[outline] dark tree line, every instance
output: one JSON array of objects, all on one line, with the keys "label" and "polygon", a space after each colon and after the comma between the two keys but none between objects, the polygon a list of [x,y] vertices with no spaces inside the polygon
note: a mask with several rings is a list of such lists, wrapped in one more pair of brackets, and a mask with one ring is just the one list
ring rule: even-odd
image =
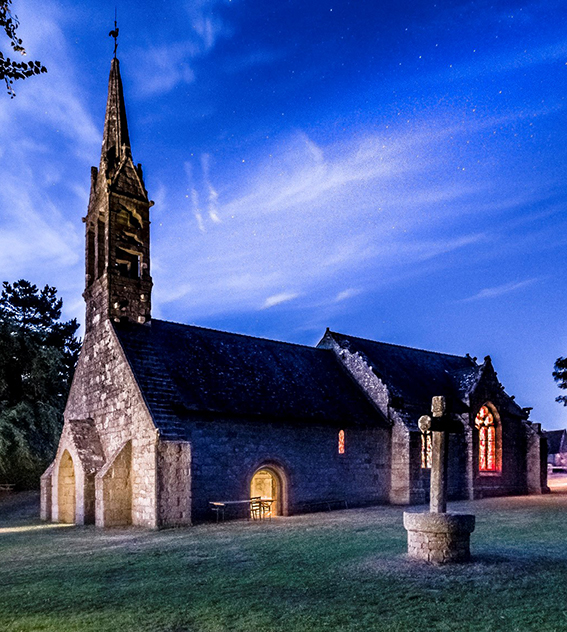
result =
[{"label": "dark tree line", "polygon": [[[15,80],[21,80],[34,75],[47,72],[46,68],[38,61],[16,61],[5,55],[0,50],[0,79],[4,80],[8,92],[12,99],[15,95],[13,84]],[[27,55],[22,41],[17,34],[17,30],[19,23],[17,16],[12,13],[11,8],[12,0],[0,0],[0,26],[7,36],[9,40],[10,46],[14,53],[23,56]]]},{"label": "dark tree line", "polygon": [[57,298],[56,288],[46,286],[41,290],[27,281],[21,279],[13,284],[4,282],[0,298],[0,482],[16,483],[19,488],[37,487],[40,475],[54,456],[63,423],[63,413],[81,343],[75,336],[78,326],[75,319],[65,322],[60,321],[62,300]]}]

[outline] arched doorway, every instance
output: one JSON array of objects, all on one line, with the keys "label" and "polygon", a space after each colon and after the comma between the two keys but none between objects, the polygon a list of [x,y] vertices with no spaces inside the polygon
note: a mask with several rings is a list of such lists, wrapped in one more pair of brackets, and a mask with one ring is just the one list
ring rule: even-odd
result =
[{"label": "arched doorway", "polygon": [[75,476],[73,461],[71,456],[67,450],[65,450],[60,461],[58,477],[58,516],[59,522],[75,524],[76,489]]},{"label": "arched doorway", "polygon": [[250,487],[250,498],[256,498],[258,497],[264,500],[272,500],[271,507],[268,513],[264,513],[265,518],[284,514],[284,493],[282,479],[282,475],[272,466],[263,466],[255,472],[251,480]]}]

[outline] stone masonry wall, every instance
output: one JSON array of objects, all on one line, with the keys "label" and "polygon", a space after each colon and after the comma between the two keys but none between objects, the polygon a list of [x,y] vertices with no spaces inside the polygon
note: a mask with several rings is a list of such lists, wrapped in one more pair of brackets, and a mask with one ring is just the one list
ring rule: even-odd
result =
[{"label": "stone masonry wall", "polygon": [[69,453],[66,449],[62,456],[58,479],[58,499],[59,505],[58,518],[60,522],[67,523],[75,523],[75,517],[76,494],[74,464]]},{"label": "stone masonry wall", "polygon": [[463,562],[470,561],[470,534],[475,530],[475,515],[442,513],[413,513],[405,512],[403,516],[404,526],[408,533],[408,556],[415,559],[434,563]]},{"label": "stone masonry wall", "polygon": [[283,508],[284,514],[315,509],[318,500],[348,500],[349,506],[388,502],[389,497],[390,477],[390,440],[388,428],[345,427],[345,454],[338,454],[338,428],[294,424],[224,420],[195,421],[191,424],[193,516],[196,520],[210,519],[209,501],[245,499],[249,497],[251,478],[261,466],[272,465],[284,474],[288,506]]},{"label": "stone masonry wall", "polygon": [[[321,346],[333,349],[344,366],[388,421],[393,424],[391,432],[391,479],[390,502],[394,504],[416,504],[429,502],[429,470],[421,469],[421,436],[419,432],[409,430],[414,424],[404,410],[399,410],[391,405],[391,396],[387,387],[373,371],[361,354],[357,352],[353,353],[341,347],[333,340],[327,337],[322,341]],[[450,439],[452,448],[450,452],[450,467],[452,472],[449,493],[451,498],[456,499],[469,497],[467,473],[467,451],[466,438],[462,435],[456,435]]]},{"label": "stone masonry wall", "polygon": [[[411,500],[410,467],[410,432],[402,421],[396,420],[392,429],[391,438],[391,456],[392,464],[390,497],[389,499],[392,504],[409,504]],[[421,502],[417,498],[415,502]]]},{"label": "stone masonry wall", "polygon": [[132,468],[135,473],[132,478],[132,524],[157,527],[156,492],[156,449],[157,433],[110,322],[104,319],[88,332],[84,341],[65,412],[65,419],[92,419],[99,435],[106,462],[128,441],[132,440]]},{"label": "stone masonry wall", "polygon": [[188,442],[176,441],[160,441],[158,445],[158,518],[159,526],[178,526],[191,524],[191,501],[192,497],[191,484],[191,446]]},{"label": "stone masonry wall", "polygon": [[52,477],[55,464],[53,461],[42,475],[40,481],[40,519],[43,521],[52,521],[52,488],[53,484]]},{"label": "stone masonry wall", "polygon": [[542,482],[541,453],[541,436],[539,423],[531,426],[526,425],[527,459],[527,485],[529,494],[540,494],[547,489],[547,476]]},{"label": "stone masonry wall", "polygon": [[[421,438],[419,432],[411,430],[417,420],[409,419],[406,410],[392,406],[391,397],[387,387],[373,371],[362,355],[340,347],[332,338],[326,336],[319,345],[333,349],[344,366],[388,421],[393,424],[391,434],[391,479],[390,502],[394,504],[411,504],[428,502],[429,494],[429,471],[421,468]],[[450,475],[448,492],[451,499],[459,499],[472,498],[475,478],[474,459],[475,450],[474,439],[468,415],[461,415],[464,433],[450,436],[449,457],[449,465]],[[519,467],[519,471],[515,477],[514,485],[520,485],[525,467],[525,459],[522,465],[522,448],[520,444],[524,435],[523,428],[517,425],[505,434],[506,442],[509,447],[507,467]],[[482,397],[487,397],[489,392],[502,392],[499,384],[486,381],[480,385],[480,390],[484,390]],[[515,432],[519,433],[520,438],[511,434]]]},{"label": "stone masonry wall", "polygon": [[[468,449],[466,433],[450,433],[448,449],[448,471],[447,492],[448,500],[459,500],[469,498],[467,473],[468,469]],[[424,504],[429,502],[430,496],[430,469],[421,467],[421,455],[422,443],[420,431],[413,431],[409,433],[410,453],[410,473],[409,477],[410,483],[407,504]]]},{"label": "stone masonry wall", "polygon": [[466,445],[466,486],[467,490],[466,499],[474,500],[474,478],[475,474],[474,469],[474,458],[473,453],[474,449],[473,440],[473,429],[470,424],[468,412],[460,415],[460,420],[464,430],[464,437]]},{"label": "stone masonry wall", "polygon": [[465,431],[461,433],[449,433],[448,456],[448,469],[447,494],[449,500],[463,500],[469,498],[468,481],[468,454],[467,435]]},{"label": "stone masonry wall", "polygon": [[128,525],[132,523],[132,444],[129,440],[110,461],[98,472],[95,483],[96,491],[96,525],[106,527]]},{"label": "stone masonry wall", "polygon": [[430,469],[421,468],[421,455],[422,445],[421,432],[418,430],[409,431],[409,491],[408,504],[423,504],[429,502],[430,476]]},{"label": "stone masonry wall", "polygon": [[[390,394],[387,387],[373,371],[362,355],[357,352],[353,353],[346,349],[342,348],[331,338],[326,337],[320,343],[321,347],[332,349],[345,368],[383,415],[386,423],[392,424],[390,435],[391,437],[390,452],[391,468],[389,501],[394,504],[407,504],[414,501],[415,491],[411,476],[410,433],[404,421],[390,405]],[[422,494],[419,490],[415,502],[423,502]]]}]

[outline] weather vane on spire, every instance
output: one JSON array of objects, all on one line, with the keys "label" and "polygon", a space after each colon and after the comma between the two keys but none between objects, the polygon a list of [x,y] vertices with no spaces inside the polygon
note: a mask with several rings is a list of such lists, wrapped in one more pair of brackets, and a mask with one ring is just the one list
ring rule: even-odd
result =
[{"label": "weather vane on spire", "polygon": [[117,47],[118,45],[117,40],[119,32],[119,28],[117,26],[117,11],[115,6],[115,15],[114,26],[115,28],[109,32],[109,36],[113,37],[114,39],[114,58],[116,58]]}]

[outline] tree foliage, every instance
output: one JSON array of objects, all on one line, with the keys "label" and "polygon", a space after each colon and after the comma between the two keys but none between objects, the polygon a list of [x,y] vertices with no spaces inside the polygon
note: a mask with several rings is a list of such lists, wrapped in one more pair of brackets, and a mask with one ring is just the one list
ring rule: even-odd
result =
[{"label": "tree foliage", "polygon": [[[33,61],[25,62],[15,61],[6,56],[0,50],[0,79],[4,79],[7,90],[12,99],[15,95],[13,87],[14,80],[23,79],[38,74],[47,72],[46,68],[38,61]],[[16,15],[12,14],[11,9],[12,0],[0,0],[0,26],[4,31],[9,39],[11,47],[15,53],[25,56],[26,52],[23,46],[23,42],[17,35],[17,29],[19,25],[19,21]]]},{"label": "tree foliage", "polygon": [[54,287],[45,286],[42,291],[27,281],[19,280],[12,285],[4,281],[0,299],[0,481],[15,483],[20,487],[37,486],[40,475],[53,457],[63,424],[63,412],[81,342],[75,337],[78,325],[75,319],[65,322],[60,322],[62,303]]},{"label": "tree foliage", "polygon": [[[553,376],[554,380],[558,383],[559,388],[567,390],[567,357],[561,357],[556,360],[554,367]],[[556,398],[556,401],[562,403],[567,407],[567,395],[561,395]]]}]

